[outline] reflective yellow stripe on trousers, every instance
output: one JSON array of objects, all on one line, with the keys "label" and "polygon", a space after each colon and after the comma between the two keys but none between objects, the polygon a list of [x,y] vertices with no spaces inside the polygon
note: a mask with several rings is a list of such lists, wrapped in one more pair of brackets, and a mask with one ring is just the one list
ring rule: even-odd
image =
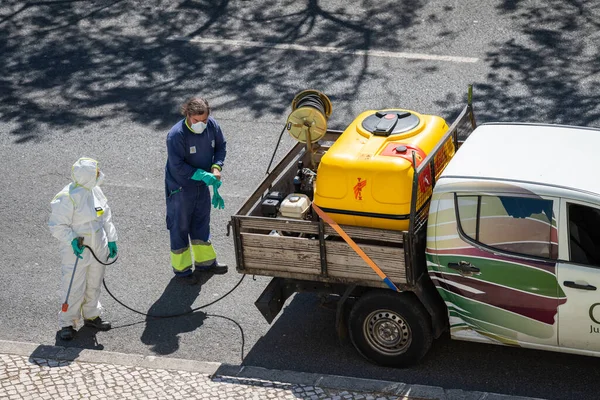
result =
[{"label": "reflective yellow stripe on trousers", "polygon": [[191,268],[192,263],[191,253],[189,248],[179,249],[180,250],[171,251],[171,264],[174,270],[178,272],[183,272]]},{"label": "reflective yellow stripe on trousers", "polygon": [[192,240],[192,249],[196,266],[205,267],[209,267],[215,262],[216,258],[216,254],[211,242],[210,241],[206,242],[199,240]]}]

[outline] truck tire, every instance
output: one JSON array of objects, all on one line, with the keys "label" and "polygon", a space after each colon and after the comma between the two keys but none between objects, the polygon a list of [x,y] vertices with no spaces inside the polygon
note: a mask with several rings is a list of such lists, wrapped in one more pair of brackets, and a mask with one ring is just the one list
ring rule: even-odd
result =
[{"label": "truck tire", "polygon": [[432,343],[432,335],[431,318],[415,295],[409,292],[402,293],[375,290],[367,293],[360,298],[352,308],[349,318],[349,332],[352,343],[361,355],[370,361],[380,365],[394,367],[405,367],[416,364],[428,351]]}]

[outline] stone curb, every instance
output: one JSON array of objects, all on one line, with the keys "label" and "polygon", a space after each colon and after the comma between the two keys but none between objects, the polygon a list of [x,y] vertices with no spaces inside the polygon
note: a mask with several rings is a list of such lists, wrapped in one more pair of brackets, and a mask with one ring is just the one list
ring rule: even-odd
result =
[{"label": "stone curb", "polygon": [[0,354],[10,354],[33,358],[68,361],[109,364],[144,368],[174,370],[193,372],[204,374],[214,377],[229,377],[243,379],[253,379],[309,386],[348,391],[386,394],[399,396],[407,400],[540,400],[528,397],[521,397],[482,392],[473,392],[430,386],[409,384],[379,380],[281,370],[273,370],[260,367],[232,365],[210,362],[131,354],[57,346],[0,340]]}]

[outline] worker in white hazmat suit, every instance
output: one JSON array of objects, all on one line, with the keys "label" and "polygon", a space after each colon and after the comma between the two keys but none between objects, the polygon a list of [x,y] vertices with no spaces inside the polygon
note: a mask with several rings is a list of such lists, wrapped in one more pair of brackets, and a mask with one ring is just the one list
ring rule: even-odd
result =
[{"label": "worker in white hazmat suit", "polygon": [[[90,251],[78,244],[77,237],[83,237],[83,244],[92,248],[98,259],[104,262],[117,255],[117,232],[111,220],[111,212],[100,186],[104,178],[97,161],[89,158],[80,158],[72,167],[72,182],[61,190],[51,202],[51,214],[48,225],[53,236],[59,240],[62,267],[61,286],[62,299],[66,298],[72,275],[73,279],[67,301],[68,307],[67,312],[59,311],[60,338],[64,340],[72,340],[82,316],[85,325],[102,330],[108,330],[112,327],[100,317],[102,309],[99,299],[101,287],[105,271],[105,266],[96,261]],[[76,257],[79,258],[74,276],[73,273]]]}]

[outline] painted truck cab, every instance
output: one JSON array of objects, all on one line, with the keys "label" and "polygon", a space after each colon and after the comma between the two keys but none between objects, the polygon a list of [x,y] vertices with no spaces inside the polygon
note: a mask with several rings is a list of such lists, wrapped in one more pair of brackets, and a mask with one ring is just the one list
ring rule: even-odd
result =
[{"label": "painted truck cab", "polygon": [[[600,130],[551,125],[507,124],[484,124],[475,129],[447,166],[435,186],[430,206],[427,234],[427,268],[429,276],[447,306],[451,336],[456,339],[600,356],[600,208],[600,180],[593,178],[600,165],[593,151],[600,147]],[[565,166],[562,154],[577,154],[576,169]]]}]

